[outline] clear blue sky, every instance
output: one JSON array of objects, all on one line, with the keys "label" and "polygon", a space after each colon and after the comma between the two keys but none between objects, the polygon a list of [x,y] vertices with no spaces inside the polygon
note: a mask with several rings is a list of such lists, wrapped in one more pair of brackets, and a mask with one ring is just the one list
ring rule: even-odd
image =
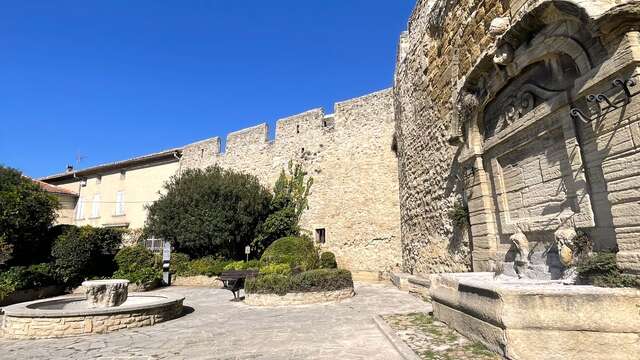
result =
[{"label": "clear blue sky", "polygon": [[333,103],[391,86],[398,39],[415,4],[415,0],[312,0],[236,1],[82,0],[72,1],[31,0],[27,1],[2,1],[0,16],[0,164],[18,168],[28,175],[38,177],[63,171],[67,163],[75,163],[76,154],[84,156],[81,168],[170,148],[266,122],[272,127],[276,119],[318,107],[333,113]]}]

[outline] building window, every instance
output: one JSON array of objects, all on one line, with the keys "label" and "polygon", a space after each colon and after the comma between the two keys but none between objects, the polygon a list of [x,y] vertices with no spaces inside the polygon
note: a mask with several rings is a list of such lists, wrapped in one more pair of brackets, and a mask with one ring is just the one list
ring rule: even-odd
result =
[{"label": "building window", "polygon": [[123,169],[120,173],[120,180],[125,180],[126,178],[126,171],[124,170]]},{"label": "building window", "polygon": [[79,198],[77,204],[76,203],[76,208],[75,219],[78,220],[82,220],[84,217],[84,200],[81,196],[81,198]]},{"label": "building window", "polygon": [[124,192],[123,191],[119,191],[116,195],[116,201],[115,214],[116,216],[120,216],[125,215],[125,213]]},{"label": "building window", "polygon": [[100,194],[95,194],[93,198],[92,205],[92,209],[91,216],[92,218],[96,218],[100,217]]},{"label": "building window", "polygon": [[324,228],[320,228],[315,230],[316,236],[316,242],[320,244],[324,244],[326,241],[326,232]]},{"label": "building window", "polygon": [[96,178],[96,184],[99,185],[101,184],[102,176],[98,175]]},{"label": "building window", "polygon": [[300,132],[300,126],[298,125],[296,125],[296,133],[299,134]]}]

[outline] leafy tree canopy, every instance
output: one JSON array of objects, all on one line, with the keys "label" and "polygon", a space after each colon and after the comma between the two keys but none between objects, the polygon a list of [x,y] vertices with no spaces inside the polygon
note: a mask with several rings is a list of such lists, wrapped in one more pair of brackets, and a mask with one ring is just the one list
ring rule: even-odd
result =
[{"label": "leafy tree canopy", "polygon": [[56,211],[58,207],[57,199],[40,188],[37,184],[14,169],[0,166],[0,264],[7,262],[12,265],[28,264],[39,261],[41,256],[48,257],[48,244],[44,244],[47,239],[46,233],[56,218]]},{"label": "leafy tree canopy", "polygon": [[283,169],[274,187],[274,195],[270,205],[270,214],[258,230],[257,236],[252,243],[252,247],[259,255],[272,243],[278,239],[291,236],[295,237],[300,235],[299,221],[304,211],[308,205],[308,198],[313,182],[313,178],[308,177],[301,164],[290,161],[288,165],[288,173]]},{"label": "leafy tree canopy", "polygon": [[272,196],[268,189],[264,188],[254,176],[223,169],[217,165],[204,170],[191,169],[173,177],[166,183],[160,199],[148,207],[147,230],[149,234],[169,240],[177,251],[185,253],[194,258],[215,255],[239,259],[244,257],[244,248],[256,235],[256,230],[269,215]]}]

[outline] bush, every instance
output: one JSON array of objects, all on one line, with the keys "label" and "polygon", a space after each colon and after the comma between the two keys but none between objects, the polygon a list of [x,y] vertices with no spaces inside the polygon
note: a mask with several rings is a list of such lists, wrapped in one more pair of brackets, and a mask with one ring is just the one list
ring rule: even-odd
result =
[{"label": "bush", "polygon": [[313,178],[307,178],[307,174],[300,163],[295,164],[291,160],[288,165],[288,175],[283,169],[273,189],[274,195],[270,204],[270,214],[265,221],[258,229],[256,238],[252,241],[252,247],[257,254],[261,254],[271,243],[280,238],[300,235],[299,221],[303,212],[307,207],[310,190],[313,183]]},{"label": "bush", "polygon": [[256,260],[252,260],[247,262],[243,261],[236,261],[229,263],[224,267],[224,271],[243,270],[256,269],[254,270],[260,269],[261,265],[260,261]]},{"label": "bush", "polygon": [[243,258],[244,249],[256,235],[256,230],[269,214],[269,206],[272,196],[268,189],[262,186],[255,176],[240,173],[214,166],[205,170],[195,169],[187,170],[171,178],[165,185],[160,199],[148,207],[147,233],[170,240],[175,250],[188,254],[192,258],[198,258],[210,255],[216,255],[226,258]]},{"label": "bush", "polygon": [[120,250],[116,255],[115,260],[118,266],[118,270],[113,274],[113,278],[125,279],[137,285],[148,286],[160,281],[162,277],[161,269],[154,254],[148,249],[142,245],[134,245],[136,246],[126,247]]},{"label": "bush", "polygon": [[49,244],[46,240],[47,231],[56,218],[56,211],[58,207],[58,202],[56,198],[42,190],[39,185],[32,180],[24,176],[18,170],[0,166],[0,238],[2,263],[7,262],[8,266],[15,265],[26,265],[41,261],[47,261],[49,256]]},{"label": "bush", "polygon": [[[170,260],[170,272],[173,274],[188,274],[190,271],[191,265],[189,256],[185,254],[179,253],[172,253]],[[160,265],[162,265],[162,260],[163,259],[159,258],[160,262]]]},{"label": "bush", "polygon": [[84,279],[95,277],[109,277],[115,269],[114,256],[121,242],[122,232],[118,230],[106,228],[95,228],[87,226],[81,228],[73,227],[68,228],[56,239],[52,249],[52,256],[54,260],[54,267],[62,280],[72,286],[79,284]]},{"label": "bush", "polygon": [[9,294],[17,290],[34,289],[59,284],[59,281],[55,278],[55,273],[52,269],[50,264],[43,263],[29,266],[30,267],[19,266],[13,267],[4,272],[0,273],[0,300]]},{"label": "bush", "polygon": [[189,261],[188,256],[184,254],[177,253],[172,255],[171,260],[171,273],[178,276],[195,276],[202,275],[211,277],[219,275],[223,272],[225,267],[234,262],[232,261],[224,260],[211,256],[206,257]]},{"label": "bush", "polygon": [[454,204],[452,209],[447,214],[449,218],[453,223],[455,225],[459,227],[467,227],[469,224],[469,211],[467,206],[457,200]]},{"label": "bush", "polygon": [[337,264],[335,256],[332,252],[323,252],[320,257],[320,267],[323,268],[329,269],[333,268],[337,268]]},{"label": "bush", "polygon": [[284,263],[289,264],[292,269],[298,267],[303,271],[314,269],[318,267],[319,260],[316,250],[312,241],[305,237],[286,237],[278,240],[270,245],[261,257],[261,261],[266,264],[280,264]]},{"label": "bush", "polygon": [[151,251],[142,245],[134,245],[136,246],[125,247],[120,250],[114,258],[119,270],[127,272],[128,271],[134,271],[141,268],[151,268],[157,265],[157,261],[152,251]]},{"label": "bush", "polygon": [[597,252],[589,256],[585,256],[577,260],[576,265],[576,270],[582,283],[590,284],[601,287],[635,287],[640,288],[640,280],[628,275],[623,274],[617,265],[616,258],[616,254],[611,252]]},{"label": "bush", "polygon": [[160,281],[162,277],[162,272],[158,268],[152,267],[140,267],[142,268],[133,269],[129,271],[118,270],[113,274],[113,278],[129,280],[132,283],[141,286],[149,286]]},{"label": "bush", "polygon": [[249,293],[272,294],[285,295],[286,293],[303,292],[334,291],[353,287],[353,283],[351,274],[348,270],[334,269],[317,269],[304,272],[294,275],[284,275],[272,273],[260,275],[254,278],[248,278],[245,282],[245,291]]},{"label": "bush", "polygon": [[291,267],[287,264],[270,264],[260,269],[260,275],[269,274],[289,275],[293,272],[292,271]]},{"label": "bush", "polygon": [[185,275],[189,276],[198,275],[210,276],[208,277],[220,275],[224,270],[224,269],[231,261],[217,259],[213,257],[206,257],[200,259],[192,260],[189,265],[190,267],[189,272]]}]

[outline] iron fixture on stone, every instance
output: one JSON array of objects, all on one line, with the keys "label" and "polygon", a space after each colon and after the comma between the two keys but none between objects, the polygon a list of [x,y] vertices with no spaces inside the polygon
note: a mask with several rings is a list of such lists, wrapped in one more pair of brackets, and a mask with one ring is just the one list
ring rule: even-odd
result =
[{"label": "iron fixture on stone", "polygon": [[581,110],[576,107],[572,107],[570,112],[571,116],[587,124],[606,113],[625,106],[631,102],[631,99],[640,93],[639,91],[632,93],[630,88],[635,87],[638,83],[633,79],[629,79],[625,80],[621,79],[615,79],[612,83],[615,88],[621,88],[625,98],[613,101],[606,94],[592,94],[587,96],[586,100],[591,103],[605,104],[598,115],[594,117],[586,116]]}]

